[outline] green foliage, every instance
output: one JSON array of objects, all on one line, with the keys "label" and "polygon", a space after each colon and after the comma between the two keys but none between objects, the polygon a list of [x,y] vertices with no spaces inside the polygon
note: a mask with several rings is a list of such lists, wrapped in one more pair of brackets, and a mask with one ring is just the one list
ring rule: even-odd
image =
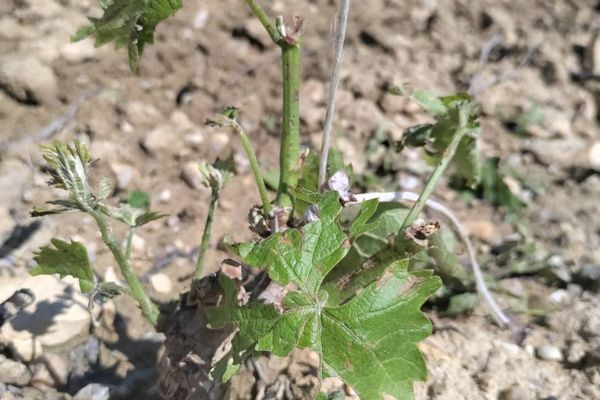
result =
[{"label": "green foliage", "polygon": [[[72,211],[82,211],[91,216],[98,226],[102,239],[112,254],[127,282],[128,287],[117,287],[101,283],[96,286],[85,248],[81,244],[73,242],[71,244],[55,239],[51,240],[56,248],[44,247],[35,255],[39,266],[32,271],[33,275],[52,273],[58,273],[62,276],[71,275],[80,279],[81,291],[89,292],[92,298],[97,294],[103,297],[110,297],[122,292],[128,293],[138,301],[144,314],[155,325],[158,317],[158,309],[148,296],[132,269],[129,252],[125,252],[120,243],[111,233],[108,217],[124,223],[134,232],[136,228],[163,217],[164,215],[147,209],[137,208],[127,203],[114,207],[104,202],[112,191],[107,179],[103,178],[99,182],[97,193],[93,192],[88,181],[92,160],[87,147],[83,142],[76,140],[72,146],[59,142],[44,146],[44,157],[47,162],[46,170],[51,176],[50,185],[66,190],[69,199],[49,201],[55,208],[35,207],[31,214],[35,217]],[[140,200],[133,198],[132,203]]]},{"label": "green foliage", "polygon": [[[423,91],[416,91],[411,98],[417,103],[430,115],[437,120],[432,124],[423,124],[407,129],[399,145],[400,150],[403,146],[422,147],[433,162],[437,164],[442,157],[444,152],[459,129],[467,129],[466,135],[461,139],[452,162],[458,174],[466,179],[469,186],[474,187],[481,179],[479,155],[477,147],[477,139],[479,135],[480,127],[477,119],[479,112],[477,105],[468,94],[462,93],[451,96],[439,97],[429,92]],[[463,128],[461,118],[466,118]]]},{"label": "green foliage", "polygon": [[501,170],[499,157],[491,157],[484,162],[481,169],[481,179],[479,184],[473,188],[468,187],[464,179],[458,176],[454,177],[451,182],[451,186],[458,190],[483,198],[498,208],[504,208],[510,212],[515,212],[525,205],[522,200],[514,194],[506,183],[505,179],[507,175]]},{"label": "green foliage", "polygon": [[217,159],[213,165],[203,160],[199,165],[199,169],[203,178],[203,184],[209,188],[216,192],[220,192],[222,189],[234,175],[234,165],[233,156],[231,156],[225,160]]},{"label": "green foliage", "polygon": [[[225,293],[223,304],[209,312],[210,323],[217,328],[233,321],[239,328],[232,349],[233,364],[237,364],[255,351],[268,351],[283,357],[295,348],[312,348],[321,355],[323,375],[338,376],[352,386],[363,399],[381,399],[386,393],[400,399],[412,399],[412,380],[425,379],[426,367],[415,343],[430,334],[431,326],[419,310],[424,301],[439,287],[439,279],[431,276],[431,271],[407,272],[407,260],[391,263],[378,278],[371,281],[349,301],[340,305],[327,306],[327,292],[320,290],[325,277],[348,252],[350,239],[344,232],[339,220],[341,206],[336,192],[328,192],[322,195],[318,204],[319,219],[306,225],[301,229],[289,229],[257,242],[242,244],[236,248],[246,264],[266,269],[271,279],[283,286],[291,284],[293,288],[284,299],[281,313],[273,306],[255,302],[239,307],[234,283],[222,275],[221,280]],[[373,228],[367,222],[376,209],[376,202],[368,202],[351,228],[355,234]]]},{"label": "green foliage", "polygon": [[66,190],[69,195],[69,199],[50,202],[52,204],[61,206],[61,208],[55,209],[40,209],[34,210],[33,216],[57,213],[64,211],[75,210],[88,211],[94,207],[96,199],[88,183],[88,177],[91,161],[91,157],[86,145],[83,142],[76,140],[73,146],[58,142],[43,146],[43,156],[47,163],[47,171],[51,178],[49,185]]},{"label": "green foliage", "polygon": [[142,209],[148,209],[151,203],[151,199],[150,194],[144,191],[140,190],[135,190],[128,194],[127,203],[131,206],[135,208]]},{"label": "green foliage", "polygon": [[138,68],[139,59],[143,53],[145,45],[153,43],[156,26],[162,21],[174,15],[182,6],[182,0],[99,0],[99,4],[103,11],[103,16],[99,18],[89,17],[91,25],[81,29],[72,37],[72,41],[78,41],[93,35],[97,47],[113,41],[117,48],[128,47],[130,69],[135,72]]},{"label": "green foliage", "polygon": [[79,280],[80,288],[82,292],[89,292],[93,290],[95,283],[95,279],[85,246],[82,243],[73,241],[69,242],[54,238],[50,243],[55,247],[49,246],[45,246],[39,249],[35,254],[34,260],[38,265],[29,272],[32,276],[59,274],[60,278],[67,276],[71,276]]}]

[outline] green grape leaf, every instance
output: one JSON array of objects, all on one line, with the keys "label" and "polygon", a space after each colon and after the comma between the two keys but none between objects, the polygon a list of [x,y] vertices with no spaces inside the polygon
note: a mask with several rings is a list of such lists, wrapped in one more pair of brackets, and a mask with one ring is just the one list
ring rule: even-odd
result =
[{"label": "green grape leaf", "polygon": [[85,293],[92,291],[95,284],[95,279],[85,246],[82,243],[73,241],[69,242],[54,238],[50,243],[55,247],[49,246],[45,246],[41,248],[35,253],[34,260],[38,265],[29,272],[32,276],[58,274],[62,278],[66,276],[70,276],[79,279],[80,287],[81,291]]},{"label": "green grape leaf", "polygon": [[127,203],[131,206],[135,208],[142,209],[148,209],[151,204],[151,199],[150,194],[144,191],[140,190],[135,190],[130,192],[127,198]]},{"label": "green grape leaf", "polygon": [[[210,312],[211,318],[223,321],[230,319],[237,323],[240,330],[234,341],[233,350],[242,354],[255,351],[268,351],[280,356],[285,356],[294,348],[313,348],[321,355],[324,375],[339,377],[351,386],[363,400],[378,400],[389,394],[400,400],[413,398],[412,382],[426,378],[426,366],[416,344],[431,333],[431,325],[419,310],[427,298],[435,292],[441,283],[428,269],[411,273],[406,271],[407,261],[403,260],[389,266],[380,277],[355,297],[341,306],[327,307],[323,297],[314,298],[301,292],[289,292],[284,301],[285,312],[279,314],[272,305],[253,303],[247,307],[227,308],[218,308]],[[230,297],[229,305],[236,301],[234,297]]]},{"label": "green grape leaf", "polygon": [[[412,399],[412,382],[426,377],[425,364],[416,343],[431,333],[431,325],[420,311],[421,304],[440,287],[440,281],[429,271],[407,272],[408,260],[393,262],[351,299],[340,305],[327,305],[327,292],[320,289],[326,276],[348,251],[348,238],[342,229],[339,219],[341,208],[337,192],[326,192],[318,203],[319,219],[298,229],[289,229],[257,242],[238,247],[239,253],[246,265],[265,268],[273,281],[290,288],[281,305],[282,312],[273,305],[253,301],[244,306],[239,306],[240,301],[234,282],[221,274],[220,279],[224,292],[222,304],[208,311],[212,327],[222,327],[232,322],[240,328],[232,344],[231,361],[222,361],[220,365],[236,365],[253,352],[268,351],[283,357],[295,348],[312,348],[320,354],[324,375],[337,376],[353,387],[363,400],[383,399],[386,394],[400,399]],[[376,203],[369,203],[363,209],[365,220],[369,219]]]},{"label": "green grape leaf", "polygon": [[378,225],[378,221],[369,222],[370,218],[373,216],[377,209],[379,203],[378,199],[372,199],[361,203],[361,210],[358,216],[354,220],[351,225],[349,232],[351,236],[355,238],[365,234],[370,231],[374,230]]},{"label": "green grape leaf", "polygon": [[89,18],[91,25],[83,28],[71,37],[72,41],[79,41],[90,36],[94,36],[97,47],[113,41],[117,47],[127,47],[129,56],[129,63],[132,71],[137,71],[139,64],[139,59],[143,53],[145,45],[153,43],[156,26],[162,21],[174,15],[182,6],[182,0],[98,0],[104,13],[101,18]]}]

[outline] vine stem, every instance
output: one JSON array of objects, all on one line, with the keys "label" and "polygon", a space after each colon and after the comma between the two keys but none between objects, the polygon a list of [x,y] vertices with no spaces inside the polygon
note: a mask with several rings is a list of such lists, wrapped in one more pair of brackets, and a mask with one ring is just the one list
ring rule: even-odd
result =
[{"label": "vine stem", "polygon": [[265,217],[269,217],[271,210],[271,205],[269,200],[265,183],[255,152],[246,133],[239,123],[235,122],[233,125],[234,129],[240,137],[241,142],[250,164],[259,192],[263,207],[263,213]]},{"label": "vine stem", "polygon": [[[474,275],[478,292],[487,304],[494,319],[499,326],[504,327],[508,326],[514,329],[517,328],[510,318],[504,313],[497,303],[489,290],[485,281],[479,264],[476,257],[474,248],[465,228],[461,223],[456,215],[448,208],[440,203],[430,199],[420,200],[429,208],[440,213],[450,221],[459,237],[465,244],[466,249],[471,267]],[[357,204],[372,199],[377,199],[381,202],[411,202],[415,204],[423,197],[413,192],[374,192],[354,195],[356,201],[347,204]]]},{"label": "vine stem", "polygon": [[128,236],[126,245],[125,256],[127,260],[131,261],[131,254],[133,238],[134,238],[136,231],[136,227],[134,226],[129,228]]},{"label": "vine stem", "polygon": [[109,231],[110,229],[103,215],[98,210],[90,210],[89,212],[96,222],[101,234],[102,239],[113,255],[129,287],[131,296],[137,301],[141,308],[144,316],[156,327],[160,313],[157,306],[152,301],[133,270],[130,260],[126,256],[123,252],[121,246],[114,236]]},{"label": "vine stem", "polygon": [[252,0],[246,0],[246,2],[252,11],[259,20],[271,38],[274,43],[279,44],[279,41],[282,39],[273,21],[264,10],[256,1]]},{"label": "vine stem", "polygon": [[296,185],[298,180],[298,164],[300,156],[299,106],[299,95],[301,64],[301,49],[299,45],[294,45],[282,44],[283,98],[283,123],[282,135],[280,145],[280,178],[276,203],[281,206],[289,206],[292,204],[290,196],[287,189]]},{"label": "vine stem", "polygon": [[301,72],[301,48],[298,36],[299,24],[288,34],[285,29],[280,30],[273,19],[271,19],[261,6],[255,0],[245,0],[249,7],[264,27],[274,43],[280,47],[282,51],[283,99],[282,133],[280,143],[280,178],[275,203],[280,206],[292,206],[292,200],[287,189],[296,185],[298,180],[298,165],[300,158],[300,132],[299,109],[299,92]]},{"label": "vine stem", "polygon": [[219,191],[212,189],[211,198],[209,204],[207,217],[202,237],[197,260],[195,267],[194,280],[198,280],[202,278],[204,274],[204,266],[205,256],[210,245],[210,244],[214,222],[214,218],[219,198]]},{"label": "vine stem", "polygon": [[340,7],[338,22],[338,26],[335,41],[335,50],[334,63],[330,82],[330,86],[326,116],[324,128],[319,169],[319,186],[325,185],[327,177],[327,167],[331,133],[333,124],[333,118],[335,113],[336,103],[336,97],[343,57],[343,51],[351,0],[342,0]]},{"label": "vine stem", "polygon": [[413,223],[423,210],[427,202],[427,200],[433,192],[439,180],[443,175],[454,156],[462,138],[468,133],[467,123],[468,117],[467,112],[461,109],[459,111],[459,127],[455,132],[450,143],[445,150],[440,161],[437,165],[427,181],[417,200],[414,203],[403,222],[400,230],[402,231],[408,226]]}]

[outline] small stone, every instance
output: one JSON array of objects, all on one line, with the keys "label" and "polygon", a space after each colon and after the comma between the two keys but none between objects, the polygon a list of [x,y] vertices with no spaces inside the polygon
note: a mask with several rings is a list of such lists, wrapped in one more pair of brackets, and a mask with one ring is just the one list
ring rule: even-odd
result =
[{"label": "small stone", "polygon": [[78,64],[95,58],[97,51],[96,47],[94,45],[93,41],[87,40],[77,42],[67,43],[61,47],[60,52],[60,56],[68,62],[72,64]]},{"label": "small stone", "polygon": [[162,273],[158,273],[150,276],[149,280],[152,286],[156,291],[160,293],[167,294],[171,293],[173,288],[172,283],[170,279],[166,274]]},{"label": "small stone", "polygon": [[549,302],[553,305],[563,305],[567,303],[569,299],[569,295],[567,291],[563,289],[558,289],[550,294],[548,297]]},{"label": "small stone", "polygon": [[205,27],[207,23],[209,18],[209,12],[203,9],[199,11],[198,11],[194,18],[192,22],[192,27],[199,30]]},{"label": "small stone", "polygon": [[210,143],[211,149],[214,154],[218,154],[222,152],[228,145],[230,141],[229,135],[224,132],[216,132],[210,135]]},{"label": "small stone", "polygon": [[499,392],[498,396],[498,400],[529,400],[530,398],[525,390],[519,387],[510,387],[512,388],[505,389]]},{"label": "small stone", "polygon": [[132,101],[127,104],[127,120],[134,126],[153,126],[157,122],[164,121],[164,118],[160,111],[152,105],[150,104],[139,101]]},{"label": "small stone", "polygon": [[591,166],[596,169],[600,171],[600,141],[596,142],[590,147],[588,155],[589,161]]},{"label": "small stone", "polygon": [[[69,366],[63,357],[57,353],[45,352],[39,357],[34,361],[34,366],[44,365],[47,370],[51,372],[51,377],[53,384],[50,386],[54,387],[66,385],[70,371]],[[35,374],[34,377],[35,380]]]},{"label": "small stone", "polygon": [[23,193],[22,198],[23,202],[28,204],[32,204],[36,199],[35,192],[32,190],[25,190]]},{"label": "small stone", "polygon": [[180,133],[184,133],[184,132],[195,128],[196,126],[190,119],[186,113],[180,110],[176,110],[171,114],[170,121],[174,130]]},{"label": "small stone", "polygon": [[234,153],[234,160],[236,174],[237,173],[242,175],[248,173],[250,170],[250,163],[245,153],[239,151]]},{"label": "small stone", "polygon": [[204,184],[204,178],[201,173],[198,166],[198,162],[188,162],[184,167],[182,171],[182,178],[187,185],[193,189],[200,191],[207,191],[208,189]]},{"label": "small stone", "polygon": [[201,131],[197,131],[195,132],[189,133],[185,135],[184,140],[186,144],[187,145],[192,147],[196,149],[198,149],[200,145],[202,145],[204,141],[204,135]]},{"label": "small stone", "polygon": [[465,226],[469,234],[474,236],[488,243],[492,243],[496,237],[496,232],[495,225],[491,221],[487,220],[469,220],[465,222]]},{"label": "small stone", "polygon": [[135,234],[132,239],[132,249],[137,252],[140,253],[144,251],[146,247],[146,242],[144,238],[136,234]]},{"label": "small stone", "polygon": [[561,350],[558,347],[550,345],[544,345],[536,348],[536,354],[540,359],[550,361],[554,361],[558,362],[562,361],[563,357]]},{"label": "small stone", "polygon": [[174,154],[180,147],[179,145],[182,137],[174,131],[170,124],[164,124],[155,128],[147,134],[141,143],[142,148],[148,153],[153,156],[157,156],[162,153],[169,153]]},{"label": "small stone", "polygon": [[114,174],[116,178],[116,185],[118,190],[125,190],[137,174],[137,171],[131,166],[127,164],[121,163],[111,163],[110,167]]},{"label": "small stone", "polygon": [[167,203],[171,200],[172,194],[170,190],[166,189],[162,191],[161,192],[158,197],[158,202],[161,203]]},{"label": "small stone", "polygon": [[116,273],[115,269],[113,266],[109,265],[106,269],[104,276],[104,281],[109,282],[113,282],[119,285],[122,285],[122,283],[118,277]]},{"label": "small stone", "polygon": [[51,67],[41,62],[38,58],[33,55],[14,55],[10,56],[4,55],[0,61],[0,85],[10,96],[23,103],[35,104],[50,103],[56,99],[58,91],[57,79]]},{"label": "small stone", "polygon": [[565,357],[568,362],[572,364],[578,363],[586,354],[586,349],[585,342],[579,340],[575,340],[569,345],[565,353]]},{"label": "small stone", "polygon": [[[20,334],[15,337],[12,337],[10,341],[8,341],[8,347],[14,356],[20,360],[24,362],[30,362],[43,352],[42,345],[39,340],[35,340],[31,335],[28,335],[26,331],[24,334]],[[5,340],[0,340],[1,342]]]},{"label": "small stone", "polygon": [[45,275],[39,276],[20,276],[4,280],[0,288],[0,298],[7,298],[16,290],[24,287],[31,288],[35,295],[36,302],[2,327],[1,339],[22,359],[28,361],[36,355],[40,354],[42,345],[45,350],[84,338],[88,334],[91,318],[87,306],[88,298],[79,291],[77,279],[66,277],[60,280],[53,276]]},{"label": "small stone", "polygon": [[90,383],[80,390],[77,393],[73,398],[73,400],[110,400],[110,387],[106,385],[95,383]]},{"label": "small stone", "polygon": [[29,384],[32,376],[31,372],[28,370],[27,366],[17,361],[11,360],[0,354],[0,382],[6,384],[22,386]]}]

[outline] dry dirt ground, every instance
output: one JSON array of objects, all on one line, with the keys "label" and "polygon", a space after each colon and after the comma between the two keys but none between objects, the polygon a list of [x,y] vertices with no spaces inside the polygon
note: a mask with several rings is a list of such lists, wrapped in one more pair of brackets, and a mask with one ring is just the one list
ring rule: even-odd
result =
[{"label": "dry dirt ground", "polygon": [[[152,207],[171,216],[140,231],[133,245],[136,268],[158,301],[174,300],[187,287],[193,267],[190,255],[199,241],[209,195],[192,171],[196,161],[234,154],[239,173],[224,193],[208,263],[215,268],[227,254],[215,248],[225,233],[237,240],[250,238],[245,212],[259,201],[240,145],[232,133],[203,127],[205,118],[231,104],[242,109],[241,118],[266,169],[276,166],[280,81],[278,52],[241,0],[187,1],[184,10],[158,28],[155,45],[146,49],[139,76],[129,72],[125,52],[106,47],[95,49],[90,41],[70,45],[68,38],[97,10],[93,0],[3,0],[0,5],[0,233],[4,242],[0,249],[0,298],[27,284],[38,294],[38,304],[1,332],[0,398],[68,398],[90,383],[108,384],[124,398],[148,398],[161,339],[139,316],[134,304],[122,297],[104,307],[100,328],[91,327],[84,299],[74,293],[73,285],[26,277],[33,251],[54,236],[84,241],[100,276],[115,277],[114,265],[90,219],[74,214],[34,221],[27,215],[30,207],[56,197],[55,191],[47,188],[37,143],[55,139],[85,138],[98,161],[94,176],[109,176],[115,187],[115,202],[137,188],[152,194]],[[391,138],[399,138],[405,128],[427,120],[423,113],[406,99],[389,95],[386,88],[407,83],[410,87],[448,93],[467,89],[475,73],[480,81],[514,70],[516,76],[477,95],[483,109],[481,147],[484,157],[499,156],[503,167],[513,172],[512,189],[529,202],[516,219],[481,198],[468,202],[443,183],[435,196],[457,212],[477,242],[480,256],[498,279],[496,290],[505,306],[529,328],[522,343],[494,325],[481,306],[470,316],[449,318],[434,310],[428,312],[437,331],[421,345],[431,370],[428,382],[416,384],[417,399],[580,400],[600,399],[600,139],[600,39],[600,3],[594,0],[542,1],[374,0],[353,3],[338,105],[335,143],[360,177],[381,169],[381,152],[365,152],[375,133],[382,125]],[[305,16],[302,103],[302,136],[304,145],[318,150],[331,64],[331,22],[337,2],[326,0],[299,1],[264,1],[274,14]],[[504,272],[489,254],[519,233],[549,256],[538,259],[524,253],[523,264],[542,263],[547,274]],[[418,189],[429,170],[412,152],[399,154],[382,178],[388,188]],[[238,381],[237,398],[259,398],[253,373]],[[502,40],[482,65],[479,60],[481,51],[496,33]],[[277,374],[296,375],[288,362],[272,363]],[[47,127],[57,119],[66,123],[57,133]],[[77,397],[101,399],[103,386],[97,386],[94,397]],[[163,262],[168,254],[180,254],[170,262]]]}]

